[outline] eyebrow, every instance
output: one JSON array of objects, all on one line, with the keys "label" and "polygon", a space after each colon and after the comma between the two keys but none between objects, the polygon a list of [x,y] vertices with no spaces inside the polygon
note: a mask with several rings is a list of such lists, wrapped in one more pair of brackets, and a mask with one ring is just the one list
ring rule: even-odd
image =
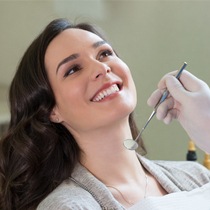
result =
[{"label": "eyebrow", "polygon": [[73,54],[63,59],[58,65],[56,71],[56,75],[58,71],[60,67],[60,66],[66,63],[76,59],[79,57],[79,54]]},{"label": "eyebrow", "polygon": [[93,44],[92,47],[95,48],[96,48],[104,44],[107,44],[107,42],[103,40],[101,41],[99,41]]},{"label": "eyebrow", "polygon": [[[78,53],[74,53],[76,54],[73,54],[63,59],[58,65],[56,71],[56,75],[58,71],[60,67],[60,66],[66,63],[76,59],[80,56]],[[107,43],[106,41],[102,40],[103,41],[99,41],[92,44],[93,49],[94,48],[97,48],[102,45]]]}]

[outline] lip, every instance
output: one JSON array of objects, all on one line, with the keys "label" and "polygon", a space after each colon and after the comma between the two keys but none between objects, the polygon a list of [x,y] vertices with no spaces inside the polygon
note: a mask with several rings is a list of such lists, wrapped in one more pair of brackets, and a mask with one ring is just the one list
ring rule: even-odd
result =
[{"label": "lip", "polygon": [[117,81],[113,82],[110,82],[105,84],[99,89],[97,91],[90,100],[90,101],[95,102],[93,101],[96,96],[101,92],[109,88],[114,85],[117,85],[119,89],[119,92],[122,88],[122,82]]}]

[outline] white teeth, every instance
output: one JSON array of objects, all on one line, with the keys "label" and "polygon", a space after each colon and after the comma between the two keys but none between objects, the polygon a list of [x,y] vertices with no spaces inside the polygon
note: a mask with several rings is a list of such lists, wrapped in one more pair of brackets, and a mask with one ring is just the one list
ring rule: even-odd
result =
[{"label": "white teeth", "polygon": [[98,94],[97,95],[93,100],[95,102],[97,102],[110,95],[114,93],[119,91],[119,89],[117,85],[115,84],[113,85],[107,89],[105,90],[104,90]]}]

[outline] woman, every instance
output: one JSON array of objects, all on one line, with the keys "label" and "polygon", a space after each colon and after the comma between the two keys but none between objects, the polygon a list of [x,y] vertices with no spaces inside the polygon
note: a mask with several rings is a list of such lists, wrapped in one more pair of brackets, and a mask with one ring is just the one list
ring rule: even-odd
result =
[{"label": "woman", "polygon": [[10,92],[11,118],[9,129],[5,137],[1,141],[0,156],[1,209],[40,209],[125,209],[140,201],[148,196],[162,196],[169,193],[192,189],[202,186],[210,181],[210,174],[206,169],[196,163],[163,162],[152,162],[138,155],[133,151],[125,149],[123,145],[123,140],[136,137],[137,131],[132,115],[136,104],[136,89],[128,66],[120,59],[107,41],[99,34],[95,28],[88,24],[73,25],[63,18],[52,21],[31,45],[26,52],[21,61],[11,85]]}]

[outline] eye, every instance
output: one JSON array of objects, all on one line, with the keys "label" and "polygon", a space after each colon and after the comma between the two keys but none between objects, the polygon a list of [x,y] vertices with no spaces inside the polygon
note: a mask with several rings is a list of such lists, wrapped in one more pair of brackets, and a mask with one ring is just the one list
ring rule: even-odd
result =
[{"label": "eye", "polygon": [[82,69],[81,66],[76,64],[76,65],[71,66],[66,72],[65,71],[64,77],[66,77],[73,74],[78,71]]},{"label": "eye", "polygon": [[113,55],[113,51],[112,51],[108,49],[109,50],[105,50],[101,52],[99,56],[99,60],[101,60],[106,57],[111,56]]}]

